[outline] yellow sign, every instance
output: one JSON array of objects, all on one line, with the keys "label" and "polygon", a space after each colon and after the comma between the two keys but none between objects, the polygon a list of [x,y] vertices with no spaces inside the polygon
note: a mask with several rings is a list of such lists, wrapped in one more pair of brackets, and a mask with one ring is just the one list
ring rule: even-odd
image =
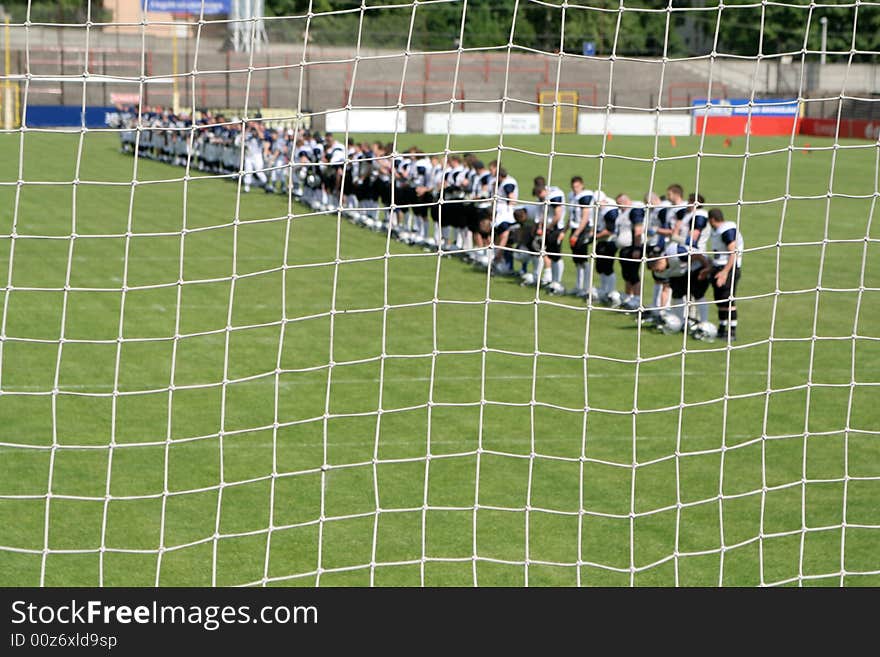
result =
[{"label": "yellow sign", "polygon": [[573,90],[561,90],[557,91],[543,91],[539,93],[539,110],[541,133],[548,133],[554,132],[558,133],[577,133],[578,101],[578,92]]}]

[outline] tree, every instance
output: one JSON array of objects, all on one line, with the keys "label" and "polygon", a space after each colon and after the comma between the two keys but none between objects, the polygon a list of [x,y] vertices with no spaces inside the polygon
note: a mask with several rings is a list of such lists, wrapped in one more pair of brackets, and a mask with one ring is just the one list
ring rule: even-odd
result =
[{"label": "tree", "polygon": [[[784,3],[762,5],[750,0],[725,0],[722,9],[718,0],[577,0],[570,0],[563,11],[562,0],[547,0],[541,3],[516,3],[511,0],[467,0],[463,40],[465,48],[504,47],[508,42],[514,21],[513,44],[552,53],[562,44],[567,52],[580,53],[583,40],[595,42],[598,56],[607,56],[613,51],[620,56],[666,56],[675,57],[709,54],[717,38],[718,53],[746,56],[765,55],[800,52],[805,46],[812,51],[820,50],[821,16],[828,18],[828,51],[848,52],[852,46],[855,25],[855,50],[871,52],[854,55],[857,62],[872,59],[880,48],[880,5],[811,7],[811,0],[788,0]],[[311,42],[350,46],[363,20],[362,41],[364,46],[403,48],[409,36],[413,7],[397,0],[370,0],[361,12],[361,0],[267,0],[267,13],[276,16],[304,16],[310,9],[317,14],[310,25]],[[411,43],[415,50],[449,50],[457,48],[465,2],[416,4]],[[61,0],[62,7],[83,7],[77,0]],[[48,0],[34,0],[34,6],[59,6]],[[305,19],[296,22],[299,37],[305,26]],[[23,0],[13,0],[12,6],[27,5]]]}]

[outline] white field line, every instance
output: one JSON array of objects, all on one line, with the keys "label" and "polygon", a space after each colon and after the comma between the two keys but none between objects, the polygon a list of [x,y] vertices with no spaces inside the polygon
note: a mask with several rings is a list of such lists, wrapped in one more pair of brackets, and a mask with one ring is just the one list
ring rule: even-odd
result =
[{"label": "white field line", "polygon": [[[333,377],[331,383],[338,385],[358,385],[379,383],[383,381],[387,383],[412,383],[429,382],[433,379],[428,376],[410,376],[390,377],[382,377],[348,378],[344,379]],[[486,374],[485,376],[473,375],[460,375],[452,376],[434,375],[434,381],[455,381],[508,380],[531,380],[536,377],[530,374],[514,374],[498,375]],[[308,372],[282,373],[282,375],[301,374],[313,377],[309,380],[299,380],[281,379],[280,387],[317,385],[315,380],[320,376],[320,385],[325,385],[327,369]],[[105,383],[84,384],[61,384],[58,390],[81,390],[85,389],[112,390],[113,385]],[[602,372],[588,375],[588,379],[631,379],[635,376],[630,372],[620,372],[616,373]],[[536,379],[567,380],[584,380],[584,374],[560,374],[541,374]],[[38,386],[11,386],[0,392],[6,393],[51,391],[46,388]],[[660,372],[640,371],[639,378],[669,378],[673,372]],[[267,372],[263,378],[253,379],[246,382],[267,385],[274,384],[273,373]],[[737,375],[758,376],[766,376],[766,370],[735,370]],[[149,385],[143,386],[144,390],[161,390],[170,388],[166,382],[153,386]],[[834,372],[849,373],[851,368],[823,368],[823,372]],[[705,371],[691,370],[686,372],[686,376],[705,376]],[[797,369],[787,368],[785,374],[806,373],[806,368]],[[215,386],[221,386],[222,382],[216,382]],[[205,383],[193,385],[211,385]],[[679,369],[673,373],[678,375]],[[119,386],[125,390],[127,386]]]},{"label": "white field line", "polygon": [[[236,436],[226,436],[224,449],[272,449],[272,437],[250,437],[246,440],[236,440]],[[459,445],[465,453],[461,456],[471,456],[471,451],[476,448],[477,437],[455,439],[451,438],[437,438],[432,431],[431,445]],[[588,437],[595,444],[606,444],[610,442],[631,442],[632,437],[630,432],[614,433],[591,430]],[[405,437],[381,437],[380,447],[401,446],[417,446],[426,442],[427,435]],[[329,441],[327,446],[340,448],[375,447],[375,438],[371,429],[369,438],[362,440]],[[549,432],[536,439],[539,444],[560,444],[568,446],[573,445],[573,434],[561,435]],[[503,439],[497,439],[500,445],[531,444],[531,436],[506,435]],[[664,435],[639,433],[638,441],[675,441],[675,431]],[[761,433],[728,433],[728,440],[737,442],[756,439]],[[298,448],[320,448],[324,445],[323,441],[306,442],[290,440]],[[35,451],[33,447],[22,447],[0,446],[0,454],[17,453],[24,449]],[[705,440],[708,433],[681,433],[682,440]],[[109,449],[109,445],[99,446],[89,445],[84,448],[90,451]],[[68,451],[78,450],[76,445],[61,445],[61,449]],[[543,457],[556,458],[557,455],[538,452],[535,456],[539,458]],[[204,440],[179,442],[180,445],[190,445],[204,441]],[[720,446],[707,449],[714,453],[720,453]],[[446,457],[443,453],[433,452],[432,457]],[[693,454],[685,453],[682,457],[701,455],[701,452]],[[151,444],[146,446],[161,449],[162,445]],[[626,464],[614,463],[620,467],[632,467]],[[579,429],[574,439],[580,441]],[[178,440],[172,439],[171,446],[177,444]],[[525,458],[528,454],[515,454]],[[205,438],[204,442],[217,439]],[[669,459],[671,452],[663,456]],[[577,457],[561,457],[568,460]],[[132,447],[142,447],[136,443]],[[47,447],[39,451],[49,451]],[[326,474],[331,474],[334,470],[329,470]],[[727,448],[736,449],[736,445]],[[122,445],[123,450],[129,446]]]}]

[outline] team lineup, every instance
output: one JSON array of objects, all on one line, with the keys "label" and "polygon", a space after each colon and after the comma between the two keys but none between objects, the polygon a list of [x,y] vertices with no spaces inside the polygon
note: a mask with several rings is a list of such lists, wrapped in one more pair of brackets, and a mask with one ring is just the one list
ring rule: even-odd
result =
[{"label": "team lineup", "polygon": [[[389,234],[404,243],[457,255],[496,276],[518,276],[524,286],[538,286],[550,295],[571,295],[634,314],[643,323],[670,334],[685,332],[699,340],[736,340],[737,312],[735,300],[741,274],[744,243],[737,223],[727,220],[720,208],[706,209],[702,194],[686,195],[680,184],[670,184],[662,196],[651,192],[633,198],[624,192],[613,196],[587,187],[581,176],[571,177],[568,193],[540,176],[533,178],[531,200],[522,196],[518,182],[498,160],[486,164],[473,154],[427,154],[414,147],[400,154],[391,143],[338,141],[331,133],[269,128],[259,120],[246,123],[206,112],[196,122],[161,108],[139,111],[132,107],[118,114],[122,151],[240,180],[243,193],[257,185],[266,192],[289,195],[316,211],[340,211],[354,223]],[[567,289],[562,282],[566,259],[575,266],[575,286]],[[653,278],[651,303],[643,302],[642,278]],[[717,307],[717,326],[710,321],[710,304]],[[623,280],[623,293],[618,289],[616,262]],[[711,286],[713,300],[705,299]]]}]

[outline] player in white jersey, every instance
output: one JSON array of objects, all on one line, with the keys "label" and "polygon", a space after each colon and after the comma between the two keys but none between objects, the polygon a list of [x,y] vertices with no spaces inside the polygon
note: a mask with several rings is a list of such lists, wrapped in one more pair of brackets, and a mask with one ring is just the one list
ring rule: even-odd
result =
[{"label": "player in white jersey", "polygon": [[436,213],[434,217],[435,223],[441,226],[443,248],[452,251],[463,249],[466,245],[466,232],[467,219],[464,204],[467,192],[465,188],[465,170],[460,156],[453,154],[448,157],[446,168],[442,170],[438,184],[440,202],[434,207]]},{"label": "player in white jersey", "polygon": [[311,137],[308,143],[308,145],[312,152],[311,160],[316,163],[322,161],[324,157],[324,144],[319,132],[315,132]]},{"label": "player in white jersey", "polygon": [[430,205],[428,209],[427,216],[433,219],[433,237],[434,247],[438,247],[442,244],[443,238],[443,233],[439,218],[439,200],[444,177],[443,164],[441,157],[433,154],[430,159],[430,169],[426,179],[426,184]]},{"label": "player in white jersey", "polygon": [[308,203],[306,196],[308,189],[305,183],[310,169],[311,157],[311,150],[302,136],[298,136],[295,141],[293,148],[293,156],[292,161],[293,169],[292,173],[293,187],[293,194],[298,198]]},{"label": "player in white jersey", "polygon": [[669,204],[668,208],[665,213],[664,222],[671,229],[673,236],[680,222],[684,217],[687,211],[687,204],[685,200],[683,187],[679,184],[670,184],[666,190],[666,199]]},{"label": "player in white jersey", "polygon": [[477,160],[474,165],[475,174],[473,182],[472,192],[474,199],[489,199],[493,196],[494,192],[495,179],[490,169],[486,168],[482,161]]},{"label": "player in white jersey", "polygon": [[512,253],[507,248],[511,229],[515,226],[516,222],[514,215],[514,211],[519,199],[519,188],[518,183],[514,177],[510,175],[504,167],[497,167],[497,174],[498,183],[496,192],[497,196],[495,206],[495,212],[493,220],[494,243],[499,247],[496,251],[494,260],[496,269],[499,273],[512,273],[513,269],[512,260]]},{"label": "player in white jersey", "polygon": [[698,195],[691,193],[688,198],[688,204],[684,215],[678,225],[678,234],[685,244],[699,247],[705,244],[708,237],[706,228],[708,223],[707,213],[702,207],[705,202],[703,195]]},{"label": "player in white jersey", "polygon": [[343,171],[346,159],[346,147],[337,141],[332,133],[327,132],[325,136],[325,142],[324,159],[326,163],[323,176],[324,193],[325,197],[323,201],[326,208],[336,208],[340,203]]},{"label": "player in white jersey", "polygon": [[672,235],[672,231],[667,216],[671,213],[672,203],[667,199],[662,199],[653,192],[649,192],[645,197],[644,201],[647,207],[645,233],[645,242],[646,246],[651,247],[658,243],[668,241]]},{"label": "player in white jersey", "polygon": [[374,184],[379,205],[379,209],[384,209],[384,220],[377,219],[379,215],[377,210],[376,228],[385,231],[391,224],[391,207],[393,200],[393,179],[394,175],[393,144],[388,143],[384,144],[378,141],[373,143],[372,148],[374,155],[373,165]]},{"label": "player in white jersey", "polygon": [[400,239],[408,240],[409,230],[409,210],[413,200],[413,195],[410,185],[410,170],[413,164],[412,158],[406,154],[402,154],[393,158],[392,162],[393,170],[393,184],[394,192],[393,203],[395,207],[395,211],[391,217],[392,227]]},{"label": "player in white jersey", "polygon": [[267,193],[271,193],[276,192],[279,185],[282,193],[287,193],[287,185],[290,172],[290,157],[290,144],[284,131],[273,132],[269,147],[269,159],[267,163],[271,168],[270,173],[270,182],[265,189]]},{"label": "player in white jersey", "polygon": [[267,177],[263,171],[264,165],[264,155],[267,144],[264,141],[264,132],[261,126],[257,124],[249,128],[244,134],[244,186],[243,191],[246,193],[250,191],[251,183],[255,174],[261,185],[267,185]]},{"label": "player in white jersey", "polygon": [[648,247],[647,255],[648,261],[647,265],[653,272],[655,279],[668,283],[671,289],[672,303],[668,310],[662,311],[660,329],[667,333],[675,333],[684,330],[687,324],[687,296],[692,296],[705,307],[704,298],[708,285],[708,279],[700,273],[709,269],[706,257],[692,248],[664,237]]},{"label": "player in white jersey", "polygon": [[413,153],[413,162],[410,168],[410,186],[413,192],[412,201],[414,205],[412,209],[414,220],[413,232],[415,237],[415,242],[419,244],[426,244],[432,248],[435,244],[434,238],[430,237],[430,228],[428,218],[430,206],[433,200],[433,177],[432,170],[433,166],[430,158],[426,154]]},{"label": "player in white jersey", "polygon": [[[671,239],[672,231],[666,216],[672,214],[672,203],[667,199],[661,199],[655,192],[650,192],[645,196],[646,210],[646,217],[645,240],[646,248],[650,249],[661,243],[665,243]],[[653,289],[652,302],[642,320],[645,324],[652,324],[659,321],[661,310],[669,306],[670,296],[670,287],[667,279],[660,277],[652,269],[652,276],[654,283]]]},{"label": "player in white jersey", "polygon": [[718,337],[725,340],[736,341],[737,311],[735,300],[736,289],[740,280],[744,242],[736,223],[725,220],[723,213],[719,208],[713,208],[708,213],[708,221],[712,231],[708,240],[709,255],[712,267],[710,272],[706,270],[703,278],[711,278],[715,302],[717,306],[719,322]]},{"label": "player in white jersey", "polygon": [[533,192],[534,196],[546,206],[539,209],[539,216],[537,224],[538,247],[543,247],[544,252],[542,258],[544,269],[542,273],[542,285],[546,280],[546,271],[550,270],[550,280],[547,284],[548,291],[553,294],[563,294],[565,290],[563,284],[564,262],[561,255],[562,244],[567,226],[566,217],[566,193],[557,186],[546,186],[543,177],[536,177]]},{"label": "player in white jersey", "polygon": [[358,166],[358,159],[360,155],[360,145],[356,143],[354,139],[349,137],[345,148],[344,163],[341,180],[339,197],[346,216],[357,222],[359,217],[357,210],[357,197],[355,191],[355,177]]},{"label": "player in white jersey", "polygon": [[620,251],[622,277],[625,284],[625,292],[621,305],[628,310],[637,310],[641,304],[641,289],[640,272],[643,242],[643,234],[645,219],[645,208],[642,202],[633,202],[627,194],[621,194],[616,197],[616,202],[619,209],[618,217],[615,223],[615,241]]},{"label": "player in white jersey", "polygon": [[569,203],[571,207],[569,223],[570,232],[569,241],[576,269],[576,284],[571,293],[584,299],[588,294],[592,285],[592,269],[589,257],[594,234],[594,226],[593,215],[595,211],[596,191],[585,189],[582,177],[574,176],[571,180],[571,191],[569,195]]},{"label": "player in white jersey", "polygon": [[361,144],[357,162],[356,176],[354,183],[360,211],[360,219],[368,228],[376,228],[378,221],[378,170],[376,156],[373,145],[367,142]]},{"label": "player in white jersey", "polygon": [[616,288],[616,276],[614,272],[614,262],[617,254],[616,235],[616,223],[619,213],[619,209],[612,200],[600,192],[597,192],[598,214],[596,225],[595,247],[596,259],[595,268],[599,275],[600,280],[599,291],[599,301],[615,308],[620,306],[621,297]]}]

